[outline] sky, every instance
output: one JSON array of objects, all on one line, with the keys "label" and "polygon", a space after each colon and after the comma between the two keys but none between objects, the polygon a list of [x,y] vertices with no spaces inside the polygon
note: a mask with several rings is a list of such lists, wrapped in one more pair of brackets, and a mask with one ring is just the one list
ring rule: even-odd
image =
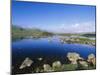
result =
[{"label": "sky", "polygon": [[12,25],[21,26],[19,27],[28,28],[37,28],[43,30],[50,31],[48,32],[64,33],[73,33],[90,32],[95,32],[95,14],[96,10],[95,6],[84,5],[80,5],[64,4],[47,3],[31,2],[14,1],[12,3]]}]

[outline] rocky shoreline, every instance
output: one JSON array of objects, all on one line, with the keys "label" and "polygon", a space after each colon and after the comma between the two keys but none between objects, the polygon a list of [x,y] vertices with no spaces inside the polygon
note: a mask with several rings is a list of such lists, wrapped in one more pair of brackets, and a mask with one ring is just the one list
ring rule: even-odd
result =
[{"label": "rocky shoreline", "polygon": [[43,65],[33,68],[32,65],[34,64],[34,60],[33,60],[28,57],[24,58],[26,59],[22,61],[21,65],[19,65],[18,70],[14,71],[16,68],[15,69],[13,65],[12,72],[13,74],[17,74],[30,73],[36,73],[51,72],[66,71],[82,70],[84,70],[95,69],[96,67],[96,59],[94,54],[87,55],[89,56],[87,57],[89,58],[85,59],[81,57],[80,56],[78,53],[73,52],[69,52],[66,56],[66,58],[67,62],[64,64],[59,60],[57,60],[50,64],[46,63],[43,64],[41,63],[44,58],[41,58],[41,57],[37,59],[39,63]]}]

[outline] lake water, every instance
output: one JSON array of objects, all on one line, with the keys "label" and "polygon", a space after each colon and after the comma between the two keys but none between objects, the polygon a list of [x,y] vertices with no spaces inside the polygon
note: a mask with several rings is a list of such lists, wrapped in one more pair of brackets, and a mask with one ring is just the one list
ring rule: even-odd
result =
[{"label": "lake water", "polygon": [[97,53],[95,51],[95,46],[88,45],[82,44],[62,44],[59,39],[60,38],[54,37],[50,38],[46,38],[32,39],[28,39],[16,40],[12,42],[12,65],[14,66],[16,64],[21,64],[26,57],[28,57],[33,60],[35,61],[36,60],[39,58],[41,58],[45,59],[44,63],[46,63],[52,61],[59,60],[63,61],[66,60],[67,53],[70,52],[75,52],[80,54],[80,56],[86,59],[87,58],[89,54],[93,53],[93,54]]}]

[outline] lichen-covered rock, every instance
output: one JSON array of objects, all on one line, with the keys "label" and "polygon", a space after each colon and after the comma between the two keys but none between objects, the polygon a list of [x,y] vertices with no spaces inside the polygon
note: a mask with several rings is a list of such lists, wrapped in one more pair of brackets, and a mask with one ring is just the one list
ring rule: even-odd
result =
[{"label": "lichen-covered rock", "polygon": [[51,72],[52,70],[51,66],[48,64],[44,64],[43,67],[44,71],[47,72]]},{"label": "lichen-covered rock", "polygon": [[61,68],[62,65],[60,61],[57,61],[53,62],[52,66],[54,70],[54,71],[58,71],[62,69]]},{"label": "lichen-covered rock", "polygon": [[88,57],[88,61],[87,59],[88,62],[93,64],[94,66],[96,63],[96,59],[94,54],[90,54]]},{"label": "lichen-covered rock", "polygon": [[26,67],[30,67],[33,62],[30,58],[26,57],[28,58],[24,58],[26,59],[24,60],[19,68],[20,69],[22,69]]},{"label": "lichen-covered rock", "polygon": [[70,62],[71,60],[71,64],[77,64],[77,60],[81,58],[79,54],[74,52],[72,54],[71,52],[67,54],[67,58],[68,58]]}]

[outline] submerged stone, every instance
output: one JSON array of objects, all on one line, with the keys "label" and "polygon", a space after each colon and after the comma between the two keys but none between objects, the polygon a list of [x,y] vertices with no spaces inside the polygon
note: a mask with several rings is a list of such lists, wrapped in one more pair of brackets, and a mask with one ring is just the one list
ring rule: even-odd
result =
[{"label": "submerged stone", "polygon": [[27,57],[22,63],[20,67],[18,68],[21,69],[22,69],[26,67],[30,67],[33,62],[30,58]]},{"label": "submerged stone", "polygon": [[42,61],[44,59],[42,58],[38,58],[39,61]]}]

